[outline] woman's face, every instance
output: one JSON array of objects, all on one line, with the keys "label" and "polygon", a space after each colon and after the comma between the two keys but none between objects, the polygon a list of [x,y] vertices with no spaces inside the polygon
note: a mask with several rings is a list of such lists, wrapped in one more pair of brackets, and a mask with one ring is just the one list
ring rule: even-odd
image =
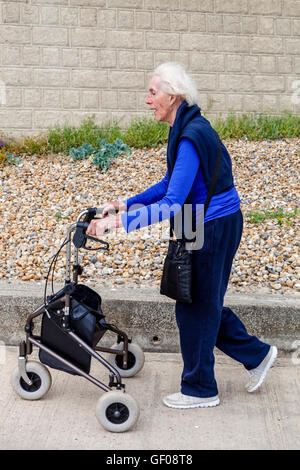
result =
[{"label": "woman's face", "polygon": [[154,110],[154,116],[157,121],[168,122],[172,125],[171,123],[172,115],[172,102],[173,96],[166,93],[161,89],[161,79],[157,76],[153,76],[149,83],[149,89],[148,94],[146,100],[146,104],[149,105],[151,110]]}]

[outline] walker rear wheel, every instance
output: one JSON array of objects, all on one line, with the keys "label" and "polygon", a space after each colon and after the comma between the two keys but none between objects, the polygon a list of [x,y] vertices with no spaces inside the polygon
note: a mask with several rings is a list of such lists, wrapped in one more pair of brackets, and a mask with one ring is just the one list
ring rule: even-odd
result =
[{"label": "walker rear wheel", "polygon": [[52,381],[50,373],[45,366],[38,362],[32,361],[28,361],[26,364],[26,371],[28,376],[32,383],[31,385],[27,384],[20,374],[18,366],[13,372],[11,381],[13,389],[21,398],[28,400],[37,400],[43,397],[49,390],[51,386]]},{"label": "walker rear wheel", "polygon": [[96,414],[98,420],[105,429],[111,432],[125,432],[134,426],[139,416],[139,407],[138,405],[131,395],[118,391],[110,391],[101,396],[97,403]]}]

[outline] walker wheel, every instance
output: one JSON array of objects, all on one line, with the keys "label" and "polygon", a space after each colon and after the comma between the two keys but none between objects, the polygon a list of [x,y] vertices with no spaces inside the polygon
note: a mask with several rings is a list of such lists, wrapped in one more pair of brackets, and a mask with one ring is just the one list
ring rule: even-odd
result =
[{"label": "walker wheel", "polygon": [[111,432],[124,432],[132,428],[136,422],[139,416],[139,406],[131,395],[118,391],[110,391],[101,396],[96,407],[96,416],[101,425],[107,430]]},{"label": "walker wheel", "polygon": [[26,364],[26,371],[29,378],[32,382],[32,385],[28,385],[21,376],[18,367],[13,371],[11,382],[14,390],[21,398],[28,400],[37,400],[43,397],[47,393],[51,386],[52,381],[50,373],[45,366],[38,362],[32,361],[28,361]]},{"label": "walker wheel", "polygon": [[[119,355],[112,355],[108,356],[107,360],[113,365],[113,367],[117,369],[121,377],[126,377],[124,378],[132,377],[138,373],[143,367],[145,359],[144,352],[138,344],[134,343],[128,343],[128,364],[127,368],[123,368],[123,356]],[[122,350],[124,346],[123,342],[119,343],[115,343],[111,348],[112,349]]]}]

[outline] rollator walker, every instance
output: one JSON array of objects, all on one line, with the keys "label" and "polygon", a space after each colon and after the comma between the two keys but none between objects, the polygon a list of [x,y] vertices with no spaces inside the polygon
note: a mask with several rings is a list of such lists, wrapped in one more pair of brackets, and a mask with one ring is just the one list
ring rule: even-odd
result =
[{"label": "rollator walker", "polygon": [[[96,407],[96,417],[106,430],[114,432],[124,432],[133,427],[139,416],[139,406],[133,397],[125,392],[125,386],[122,382],[122,377],[132,377],[140,371],[144,364],[144,354],[140,346],[132,342],[125,333],[112,324],[107,323],[101,308],[101,298],[99,294],[87,286],[78,283],[78,277],[82,274],[83,270],[78,261],[79,249],[94,251],[109,249],[109,243],[86,234],[90,221],[103,213],[101,208],[88,208],[79,215],[76,222],[68,229],[66,238],[51,262],[45,284],[44,303],[28,316],[25,327],[26,339],[19,344],[18,367],[13,371],[12,384],[15,391],[22,398],[28,400],[37,400],[45,396],[51,386],[51,375],[46,365],[70,374],[82,376],[106,392],[100,397]],[[53,275],[58,255],[64,246],[66,246],[66,277],[64,287],[56,293],[53,292]],[[91,357],[93,357],[109,370],[109,382],[107,386],[90,375]],[[117,334],[116,343],[110,348],[101,347],[98,343],[107,330]],[[40,336],[33,334],[34,325],[33,320],[42,315]],[[26,359],[33,352],[33,346],[39,348],[39,362]],[[47,295],[47,284],[52,267],[52,295]],[[72,246],[71,241],[75,247],[73,255],[74,261],[72,266],[73,278],[71,282],[71,268]],[[97,242],[97,248],[87,247],[88,239]],[[107,359],[101,356],[99,352],[108,353]]]}]

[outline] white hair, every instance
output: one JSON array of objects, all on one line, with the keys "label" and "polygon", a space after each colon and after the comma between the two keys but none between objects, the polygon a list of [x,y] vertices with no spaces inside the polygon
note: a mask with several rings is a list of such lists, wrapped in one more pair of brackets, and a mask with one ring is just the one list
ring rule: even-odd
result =
[{"label": "white hair", "polygon": [[162,88],[166,93],[179,96],[185,100],[189,104],[187,105],[191,106],[198,103],[198,91],[196,85],[194,81],[186,71],[183,65],[179,63],[175,62],[167,62],[161,64],[154,70],[153,75],[159,76],[162,82]]}]

